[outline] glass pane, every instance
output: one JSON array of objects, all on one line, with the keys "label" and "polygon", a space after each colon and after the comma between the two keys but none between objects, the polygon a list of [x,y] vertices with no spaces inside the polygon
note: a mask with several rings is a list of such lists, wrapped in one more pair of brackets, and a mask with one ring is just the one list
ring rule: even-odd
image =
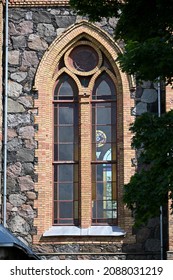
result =
[{"label": "glass pane", "polygon": [[54,160],[57,161],[58,159],[58,144],[54,144]]},{"label": "glass pane", "polygon": [[58,122],[58,118],[57,113],[58,115],[57,111],[58,113],[58,108],[56,104],[54,106],[54,124],[56,125]]},{"label": "glass pane", "polygon": [[63,98],[66,99],[66,98],[71,99],[71,97],[76,96],[77,96],[78,90],[76,84],[72,78],[66,74],[63,74],[59,79],[56,85],[54,92],[54,100],[63,99]]},{"label": "glass pane", "polygon": [[97,80],[93,91],[93,99],[115,99],[116,97],[116,89],[113,81],[108,74],[104,73],[103,75],[103,72]]},{"label": "glass pane", "polygon": [[54,202],[54,219],[57,219],[58,217],[58,211],[57,202]]},{"label": "glass pane", "polygon": [[58,200],[58,187],[57,183],[54,183],[54,200]]},{"label": "glass pane", "polygon": [[54,143],[57,143],[58,141],[58,127],[56,125],[54,128]]},{"label": "glass pane", "polygon": [[103,183],[98,183],[97,186],[97,200],[103,200],[103,194],[104,188]]},{"label": "glass pane", "polygon": [[[109,152],[111,148],[111,144],[106,144],[100,147],[96,147],[96,153],[95,157],[96,155],[96,160],[107,160],[112,160],[111,153]],[[107,154],[108,152],[109,154],[109,159],[108,159]]]},{"label": "glass pane", "polygon": [[73,184],[71,183],[66,183],[64,184],[60,183],[59,186],[59,200],[73,200]]},{"label": "glass pane", "polygon": [[64,202],[59,202],[59,213],[60,211],[59,215],[61,219],[64,218],[73,218],[73,203],[71,202],[66,202],[62,201]]},{"label": "glass pane", "polygon": [[72,182],[74,177],[73,174],[73,165],[72,165],[62,164],[64,165],[60,165],[59,168],[59,181],[62,182]]},{"label": "glass pane", "polygon": [[73,106],[69,106],[71,105],[67,106],[60,106],[59,111],[59,124],[73,124],[74,120],[73,111]]},{"label": "glass pane", "polygon": [[55,164],[54,169],[54,182],[57,182],[58,178],[57,180],[58,176],[58,168]]},{"label": "glass pane", "polygon": [[66,225],[73,224],[73,219],[64,219],[66,220],[62,219],[59,219],[59,224],[65,224]]},{"label": "glass pane", "polygon": [[59,88],[59,95],[62,96],[73,96],[73,90],[71,85],[66,81],[62,83]]},{"label": "glass pane", "polygon": [[97,96],[104,95],[111,95],[111,89],[108,83],[107,82],[103,80],[99,85],[97,89],[96,94]]},{"label": "glass pane", "polygon": [[92,215],[93,219],[96,218],[96,201],[92,201]]},{"label": "glass pane", "polygon": [[78,183],[74,183],[74,200],[78,200]]},{"label": "glass pane", "polygon": [[64,127],[59,127],[59,142],[67,142],[67,143],[75,141],[74,140],[74,130],[73,126],[62,126]]},{"label": "glass pane", "polygon": [[100,125],[96,127],[96,141],[98,146],[101,146],[107,142],[111,142],[111,137],[112,127],[110,125],[102,126]]},{"label": "glass pane", "polygon": [[71,144],[59,144],[59,160],[62,161],[67,161],[74,160],[74,146]]},{"label": "glass pane", "polygon": [[74,204],[74,218],[77,219],[78,219],[78,201],[75,201]]},{"label": "glass pane", "polygon": [[108,108],[102,107],[97,106],[97,124],[111,124],[111,109],[109,106]]},{"label": "glass pane", "polygon": [[103,201],[97,201],[97,218],[103,218],[104,217],[103,212]]}]

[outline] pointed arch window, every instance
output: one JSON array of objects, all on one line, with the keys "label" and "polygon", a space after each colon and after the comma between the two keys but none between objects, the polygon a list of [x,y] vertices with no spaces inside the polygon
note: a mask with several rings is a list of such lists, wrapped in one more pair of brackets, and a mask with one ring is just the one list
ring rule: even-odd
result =
[{"label": "pointed arch window", "polygon": [[53,163],[54,183],[54,224],[78,224],[78,101],[78,94],[77,87],[73,79],[66,74],[63,74],[58,80],[55,85],[53,105],[54,109],[54,159]]},{"label": "pointed arch window", "polygon": [[104,223],[112,224],[116,223],[117,213],[116,180],[116,89],[114,83],[109,75],[104,72],[96,81],[92,96],[92,222],[97,224]]},{"label": "pointed arch window", "polygon": [[[81,86],[79,93],[75,80],[67,73],[72,71],[67,63],[67,71],[60,75],[55,84],[53,105],[54,107],[54,159],[53,163],[54,181],[54,225],[78,225],[80,219],[80,224],[85,224],[85,214],[87,220],[90,220],[90,224],[97,225],[105,224],[114,225],[117,223],[116,169],[116,98],[115,75],[109,70],[105,70],[105,65],[99,67],[103,69],[98,77],[97,68],[94,68],[93,73],[87,76],[87,83],[81,83],[86,78],[85,73],[77,71],[72,74]],[[85,121],[86,114],[90,117],[86,119],[90,122],[91,131]],[[91,96],[85,94],[85,88],[92,92]],[[82,52],[82,45],[80,45],[80,56]],[[86,51],[86,46],[84,46],[84,56]],[[89,45],[89,50],[92,54],[92,49]],[[100,61],[104,61],[104,54]],[[66,62],[69,56],[65,55]],[[90,157],[88,161],[85,155]],[[90,179],[83,180],[84,177]],[[95,81],[93,86],[92,79]],[[80,208],[81,204],[84,208]]]}]

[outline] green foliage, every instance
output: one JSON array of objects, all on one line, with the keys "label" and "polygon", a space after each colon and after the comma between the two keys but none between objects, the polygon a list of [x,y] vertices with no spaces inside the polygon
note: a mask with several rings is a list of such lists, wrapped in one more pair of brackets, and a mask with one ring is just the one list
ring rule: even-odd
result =
[{"label": "green foliage", "polygon": [[124,53],[119,55],[118,60],[123,71],[136,76],[139,80],[149,80],[153,81],[160,77],[166,80],[167,83],[172,83],[172,75],[173,49],[172,51],[173,43],[173,0],[127,0],[123,1],[117,0],[70,0],[70,3],[77,12],[82,15],[87,15],[91,21],[96,21],[101,20],[102,17],[108,18],[113,17],[117,17],[118,19],[117,25],[115,29],[115,39],[120,39],[124,41],[125,45]]},{"label": "green foliage", "polygon": [[127,207],[133,210],[135,215],[135,224],[138,225],[145,222],[150,218],[159,214],[159,207],[166,204],[168,199],[168,194],[171,199],[173,198],[173,110],[159,117],[155,115],[146,113],[136,119],[135,123],[131,126],[130,130],[134,135],[132,139],[132,147],[140,151],[138,161],[140,169],[131,178],[130,182],[124,186],[124,202],[126,203]]},{"label": "green foliage", "polygon": [[[173,0],[105,0],[69,0],[72,6],[80,15],[87,15],[91,21],[98,21],[103,17],[108,18],[117,16],[118,20],[115,30],[115,39],[123,40],[125,45],[123,54],[119,54],[118,61],[123,71],[135,76],[139,80],[146,80],[155,81],[159,77],[164,81],[171,84],[173,75]],[[137,118],[135,122],[130,129],[134,135],[132,144],[134,148],[139,150],[140,154],[138,159],[139,169],[124,188],[124,201],[128,207],[134,211],[136,225],[146,222],[148,218],[153,217],[159,214],[159,206],[167,203],[168,197],[173,200],[173,111],[167,113],[159,118],[153,115],[145,114]]]},{"label": "green foliage", "polygon": [[72,7],[76,10],[78,14],[83,15],[87,15],[91,21],[99,21],[103,17],[110,18],[108,17],[118,16],[118,13],[120,5],[121,5],[118,0],[70,0],[69,2]]},{"label": "green foliage", "polygon": [[118,58],[119,63],[122,70],[123,71],[131,75],[135,75],[137,80],[149,80],[154,81],[159,77],[167,83],[172,83],[173,71],[173,43],[172,38],[168,41],[167,41],[158,37],[149,39],[143,42],[133,41],[128,41],[125,47],[124,54],[120,54]]}]

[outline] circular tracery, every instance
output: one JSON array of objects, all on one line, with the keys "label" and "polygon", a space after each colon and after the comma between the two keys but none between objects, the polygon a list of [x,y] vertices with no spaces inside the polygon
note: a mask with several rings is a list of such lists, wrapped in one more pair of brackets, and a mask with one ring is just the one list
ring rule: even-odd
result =
[{"label": "circular tracery", "polygon": [[65,63],[68,69],[79,75],[90,75],[96,72],[100,66],[102,60],[100,51],[95,49],[90,42],[86,41],[83,41],[79,42],[65,54]]},{"label": "circular tracery", "polygon": [[83,46],[78,46],[72,50],[70,54],[69,55],[69,64],[77,70],[83,72],[87,72],[93,70],[98,64],[98,54],[92,47],[85,45]]}]

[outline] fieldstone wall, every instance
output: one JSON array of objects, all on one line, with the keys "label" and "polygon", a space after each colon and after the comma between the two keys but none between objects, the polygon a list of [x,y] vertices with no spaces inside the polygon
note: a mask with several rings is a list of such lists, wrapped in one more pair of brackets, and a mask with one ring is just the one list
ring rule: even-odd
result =
[{"label": "fieldstone wall", "polygon": [[[37,209],[33,209],[34,201],[38,195],[34,189],[34,184],[37,180],[37,175],[34,171],[34,167],[37,162],[37,158],[35,158],[35,150],[38,144],[34,138],[37,128],[34,124],[34,116],[37,115],[37,109],[34,108],[34,98],[38,98],[32,88],[36,71],[39,63],[44,53],[53,40],[71,25],[82,18],[75,15],[72,11],[67,8],[37,8],[9,8],[9,62],[8,121],[8,156],[7,189],[8,196],[7,207],[7,222],[9,227],[12,232],[25,242],[32,244],[32,235],[37,233],[33,225],[33,221],[37,214]],[[108,21],[103,19],[98,25],[102,27],[111,34],[113,34],[113,28],[116,23],[115,18]]]},{"label": "fieldstone wall", "polygon": [[[31,8],[9,8],[9,87],[8,110],[8,164],[7,191],[8,195],[7,208],[7,222],[11,231],[26,243],[32,246],[32,236],[37,233],[33,224],[34,219],[37,215],[37,209],[34,209],[34,201],[39,194],[35,192],[34,185],[37,180],[37,175],[34,170],[38,160],[35,156],[35,150],[39,144],[35,140],[34,135],[38,128],[34,123],[34,116],[38,113],[36,108],[34,108],[34,100],[37,96],[33,89],[35,73],[44,53],[56,37],[66,30],[67,27],[81,19],[80,17],[75,15],[72,11],[67,8],[60,7],[38,8],[35,7]],[[158,226],[157,222],[154,227],[149,227],[140,230],[137,234],[137,244],[133,245],[126,245],[123,249],[122,244],[108,245],[110,244],[100,244],[96,246],[89,244],[43,245],[37,246],[33,249],[45,258],[52,259],[97,259],[122,259],[127,258],[126,253],[131,251],[134,259],[135,253],[150,251],[149,258],[152,258],[152,253],[159,250],[159,238],[157,232]],[[131,108],[132,115],[138,115],[148,110],[157,111],[157,88],[150,83],[145,83],[136,89],[135,94],[132,92],[131,98],[135,98],[136,102],[135,108]],[[116,23],[116,19],[104,20],[96,24],[112,35]],[[111,252],[109,256],[103,254]],[[66,251],[67,255],[61,253]],[[92,254],[98,252],[97,256]],[[76,255],[70,254],[76,252]],[[78,252],[83,254],[77,254]]]}]

